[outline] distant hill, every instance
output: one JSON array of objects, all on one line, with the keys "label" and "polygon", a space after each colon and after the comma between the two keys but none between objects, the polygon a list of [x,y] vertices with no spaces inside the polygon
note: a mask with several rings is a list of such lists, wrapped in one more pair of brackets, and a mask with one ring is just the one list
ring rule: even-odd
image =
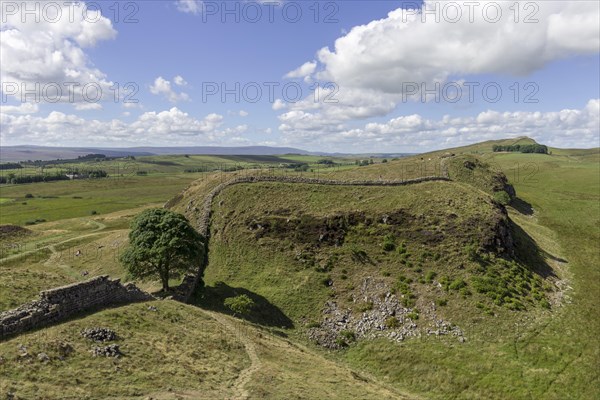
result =
[{"label": "distant hill", "polygon": [[283,148],[263,146],[237,147],[221,147],[203,146],[181,147],[136,147],[126,148],[62,147],[40,146],[21,145],[17,146],[2,146],[0,150],[0,162],[8,162],[32,160],[41,160],[72,159],[92,153],[101,153],[111,157],[139,156],[162,155],[194,154],[211,155],[255,155],[310,154],[309,152],[294,148]]}]

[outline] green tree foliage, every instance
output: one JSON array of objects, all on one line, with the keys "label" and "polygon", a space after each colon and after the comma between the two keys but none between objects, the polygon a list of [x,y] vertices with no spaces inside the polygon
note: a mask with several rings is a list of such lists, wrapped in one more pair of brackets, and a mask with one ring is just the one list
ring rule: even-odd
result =
[{"label": "green tree foliage", "polygon": [[248,296],[246,294],[242,294],[234,297],[229,297],[224,300],[224,305],[228,308],[235,314],[243,315],[247,314],[251,311],[255,304],[253,300]]},{"label": "green tree foliage", "polygon": [[62,174],[45,174],[31,175],[17,176],[12,172],[5,177],[0,176],[0,184],[21,184],[30,183],[45,182],[61,180],[67,180],[69,179],[66,175]]},{"label": "green tree foliage", "polygon": [[183,215],[164,209],[149,209],[140,213],[132,222],[129,237],[130,245],[121,256],[121,261],[128,271],[133,277],[142,279],[155,276],[159,277],[164,291],[169,290],[169,278],[179,276],[184,273],[199,270],[199,266],[205,266],[205,252],[204,237],[195,231]]},{"label": "green tree foliage", "polygon": [[23,167],[20,163],[0,163],[0,170],[20,169],[24,168]]},{"label": "green tree foliage", "polygon": [[499,203],[503,205],[508,205],[511,201],[510,195],[505,191],[503,190],[494,193],[494,199]]},{"label": "green tree foliage", "polygon": [[548,150],[547,146],[534,143],[536,144],[532,144],[518,145],[520,144],[512,145],[493,145],[493,152],[512,152],[531,153],[548,154]]}]

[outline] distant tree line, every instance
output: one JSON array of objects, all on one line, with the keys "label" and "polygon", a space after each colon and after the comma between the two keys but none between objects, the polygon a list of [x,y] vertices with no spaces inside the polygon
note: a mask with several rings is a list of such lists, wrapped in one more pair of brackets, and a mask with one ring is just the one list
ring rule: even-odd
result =
[{"label": "distant tree line", "polygon": [[88,154],[83,156],[79,156],[75,159],[67,159],[45,160],[29,160],[25,163],[35,166],[44,166],[62,164],[77,163],[89,161],[93,161],[97,162],[104,161],[109,161],[117,159],[119,157],[108,157],[103,154]]},{"label": "distant tree line", "polygon": [[9,174],[7,177],[0,176],[0,184],[19,184],[32,183],[53,181],[66,180],[70,179],[66,175],[62,174],[54,174],[32,175],[16,176],[13,174]]},{"label": "distant tree line", "polygon": [[493,145],[493,152],[512,152],[531,153],[548,154],[548,150],[547,146],[535,143],[537,144],[528,144],[518,145],[520,144],[512,145]]},{"label": "distant tree line", "polygon": [[[18,176],[14,173],[10,173],[6,176],[0,176],[0,184],[18,184],[33,183],[55,181],[66,180],[70,179],[66,173],[60,172],[61,173],[47,174],[23,175]],[[108,177],[108,172],[98,169],[96,170],[89,170],[79,173],[77,170],[68,172],[71,174],[76,175],[77,179],[87,178],[92,179],[104,178]]]},{"label": "distant tree line", "polygon": [[333,166],[337,164],[332,160],[328,159],[321,159],[316,162],[316,163],[322,165]]},{"label": "distant tree line", "polygon": [[86,175],[87,175],[88,178],[96,179],[97,178],[103,178],[108,177],[108,173],[106,171],[98,169],[99,170],[90,170],[83,174]]},{"label": "distant tree line", "polygon": [[19,163],[3,163],[1,164],[0,165],[0,170],[19,169],[23,168],[23,166]]},{"label": "distant tree line", "polygon": [[368,159],[370,160],[356,160],[354,165],[363,166],[373,165],[374,163],[373,159]]}]

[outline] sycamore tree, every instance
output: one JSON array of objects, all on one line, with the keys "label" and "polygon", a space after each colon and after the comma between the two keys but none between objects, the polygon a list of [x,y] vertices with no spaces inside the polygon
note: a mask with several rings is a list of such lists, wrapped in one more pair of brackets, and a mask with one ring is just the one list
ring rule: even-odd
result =
[{"label": "sycamore tree", "polygon": [[189,223],[183,215],[164,209],[148,209],[137,215],[131,223],[131,230],[129,234],[129,246],[121,256],[121,262],[133,277],[143,279],[151,277],[159,277],[164,291],[169,291],[169,278],[178,277],[187,272],[201,271],[200,267],[204,265],[205,253],[204,239]]}]

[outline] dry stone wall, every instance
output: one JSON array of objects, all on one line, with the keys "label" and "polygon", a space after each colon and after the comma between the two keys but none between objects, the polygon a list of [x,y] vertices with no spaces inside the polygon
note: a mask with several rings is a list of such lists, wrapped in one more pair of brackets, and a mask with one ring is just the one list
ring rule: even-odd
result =
[{"label": "dry stone wall", "polygon": [[122,284],[119,279],[111,279],[106,275],[93,278],[87,281],[47,290],[40,292],[39,299],[22,305],[18,308],[0,313],[0,340],[26,331],[43,327],[53,323],[63,321],[81,312],[102,308],[112,305],[129,303],[154,299],[151,295],[139,289],[132,283]]}]

